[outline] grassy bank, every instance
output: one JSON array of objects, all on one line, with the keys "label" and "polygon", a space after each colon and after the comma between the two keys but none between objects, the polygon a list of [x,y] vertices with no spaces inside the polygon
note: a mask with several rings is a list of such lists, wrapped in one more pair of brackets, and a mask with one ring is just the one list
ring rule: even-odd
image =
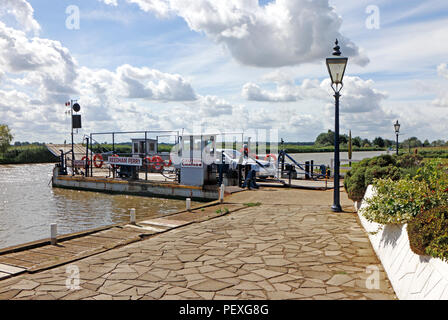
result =
[{"label": "grassy bank", "polygon": [[40,146],[30,145],[28,146],[13,146],[8,149],[5,153],[0,154],[0,164],[17,164],[40,163],[52,163],[60,160],[52,154],[45,146]]}]

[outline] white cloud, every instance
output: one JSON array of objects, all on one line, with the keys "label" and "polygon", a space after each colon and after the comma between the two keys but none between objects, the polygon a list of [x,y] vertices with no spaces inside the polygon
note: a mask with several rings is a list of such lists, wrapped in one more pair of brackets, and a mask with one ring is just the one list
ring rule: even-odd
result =
[{"label": "white cloud", "polygon": [[[372,112],[372,111],[381,109],[381,102],[388,97],[387,92],[382,92],[374,88],[374,82],[371,80],[364,80],[358,77],[346,76],[344,79],[344,87],[341,93],[342,94],[341,103],[341,112],[346,113],[357,113],[359,114]],[[330,80],[326,78],[321,84],[322,89],[332,93],[330,86]]]},{"label": "white cloud", "polygon": [[[242,96],[249,101],[276,102],[294,102],[305,99],[310,99],[327,100],[332,93],[330,85],[330,80],[326,79],[319,83],[318,80],[304,79],[301,85],[295,85],[293,78],[278,71],[267,75],[262,78],[273,81],[276,85],[276,91],[263,90],[259,85],[252,83],[246,83],[242,89]],[[363,113],[380,108],[381,101],[387,98],[387,93],[378,90],[374,88],[374,82],[371,80],[364,80],[358,77],[346,76],[344,80],[343,98],[344,102],[341,112],[354,113]]]},{"label": "white cloud", "polygon": [[170,74],[162,72],[144,67],[140,68],[133,67],[129,65],[124,65],[117,68],[117,75],[127,88],[127,94],[128,98],[141,98],[150,100],[173,101],[177,101],[196,100],[196,95],[190,83],[181,76],[176,74]]},{"label": "white cloud", "polygon": [[25,87],[31,86],[37,89],[34,98],[44,103],[53,103],[60,99],[65,100],[69,94],[74,94],[73,81],[77,77],[76,68],[76,62],[67,49],[62,46],[60,42],[35,37],[30,40],[24,32],[7,27],[0,21],[0,64],[6,73],[10,73],[15,75],[11,82],[19,86]]},{"label": "white cloud", "polygon": [[[432,104],[437,107],[448,107],[448,84],[446,82],[441,81],[439,84],[438,88],[437,88],[439,92],[437,98],[433,100]],[[443,63],[444,64],[440,64],[437,68],[437,72],[439,76],[444,78],[448,80],[448,69],[447,64]]]},{"label": "white cloud", "polygon": [[[172,12],[172,10],[171,6],[169,2],[165,0],[125,0],[129,3],[133,3],[138,5],[140,9],[146,12],[152,12],[156,14],[157,16],[162,18],[165,17],[169,16]],[[109,0],[105,0],[103,1],[107,1]]]},{"label": "white cloud", "polygon": [[278,0],[261,7],[257,0],[233,0],[223,1],[201,0],[126,0],[138,4],[142,10],[164,17],[172,13],[182,17],[187,23],[191,30],[203,33],[216,42],[224,45],[236,60],[243,64],[261,67],[274,67],[287,66],[318,61],[331,54],[334,41],[339,38],[343,54],[353,57],[352,61],[361,65],[368,64],[368,58],[362,55],[356,45],[339,32],[342,20],[328,3],[328,0],[313,1],[305,0]]},{"label": "white cloud", "polygon": [[272,92],[265,90],[261,89],[258,85],[250,82],[244,85],[242,91],[242,96],[246,99],[250,101],[258,101],[281,102],[292,102],[297,101],[301,99],[300,94],[298,90],[295,86],[287,85],[277,85],[277,92]]},{"label": "white cloud", "polygon": [[209,117],[218,117],[222,115],[231,115],[233,111],[234,106],[228,102],[223,99],[219,99],[218,97],[208,95],[204,97],[201,96],[199,101],[200,105],[200,112],[202,116]]},{"label": "white cloud", "polygon": [[443,63],[444,64],[440,64],[437,68],[438,75],[442,76],[443,77],[448,79],[448,71],[447,64]]},{"label": "white cloud", "polygon": [[12,16],[16,22],[23,30],[27,32],[32,31],[36,34],[40,31],[41,28],[39,24],[34,18],[34,10],[30,4],[25,0],[0,0],[0,17],[5,18]]},{"label": "white cloud", "polygon": [[116,6],[118,5],[117,0],[99,0],[97,1],[103,2],[108,5]]}]

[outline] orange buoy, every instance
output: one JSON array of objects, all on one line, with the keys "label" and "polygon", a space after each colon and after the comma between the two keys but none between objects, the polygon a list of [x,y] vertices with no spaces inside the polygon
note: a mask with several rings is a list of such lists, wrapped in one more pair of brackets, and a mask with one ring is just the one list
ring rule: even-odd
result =
[{"label": "orange buoy", "polygon": [[[95,154],[94,159],[93,157],[94,166],[97,168],[102,168],[104,162],[103,158],[101,154]],[[100,160],[99,163],[97,162],[98,158]]]},{"label": "orange buoy", "polygon": [[85,156],[80,160],[85,161],[87,159],[88,164],[90,167],[91,164],[90,159],[87,157]]},{"label": "orange buoy", "polygon": [[264,159],[265,161],[269,161],[270,163],[270,158],[271,158],[275,161],[277,161],[277,157],[273,154],[268,154]]},{"label": "orange buoy", "polygon": [[154,156],[151,161],[151,162],[155,164],[153,164],[153,168],[158,171],[162,170],[164,165],[164,163],[163,159],[159,156]]}]

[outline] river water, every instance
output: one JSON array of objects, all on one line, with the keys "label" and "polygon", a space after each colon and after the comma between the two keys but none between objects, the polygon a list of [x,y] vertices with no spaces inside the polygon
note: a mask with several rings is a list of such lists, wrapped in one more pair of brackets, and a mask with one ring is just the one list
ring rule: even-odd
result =
[{"label": "river water", "polygon": [[[30,165],[0,165],[0,248],[1,248],[50,237],[50,223],[58,223],[58,234],[66,234],[103,226],[129,221],[129,208],[136,208],[137,219],[156,217],[179,211],[185,208],[185,201],[133,196],[119,195],[52,188],[50,181],[54,164],[32,164]],[[304,153],[290,155],[301,163],[313,160],[315,165],[329,165],[334,153]],[[386,152],[357,152],[353,154],[353,159],[359,160],[376,156]],[[341,152],[341,159],[347,159],[348,155]]]},{"label": "river water", "polygon": [[117,195],[52,188],[50,181],[54,164],[33,164],[31,165],[0,165],[0,248],[2,248],[50,237],[50,223],[57,223],[58,234],[65,234],[82,231],[98,227],[129,221],[129,208],[135,208],[137,219],[153,217],[158,217],[185,209],[185,201],[121,195]]},{"label": "river water", "polygon": [[[320,153],[305,153],[289,154],[293,159],[299,162],[299,164],[303,164],[307,161],[313,160],[315,165],[323,165],[330,166],[331,161],[334,157],[334,153],[330,152],[324,152]],[[362,160],[366,158],[370,158],[378,156],[383,154],[387,154],[387,151],[364,151],[360,152],[352,152],[352,160]],[[348,159],[348,152],[340,152],[340,159],[343,160]]]}]

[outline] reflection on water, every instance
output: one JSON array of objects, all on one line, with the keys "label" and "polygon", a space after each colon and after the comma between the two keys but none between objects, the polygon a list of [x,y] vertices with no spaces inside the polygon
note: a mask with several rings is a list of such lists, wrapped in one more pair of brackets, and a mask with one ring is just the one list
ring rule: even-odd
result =
[{"label": "reflection on water", "polygon": [[0,248],[50,237],[50,223],[58,223],[58,234],[64,234],[81,231],[97,227],[129,221],[129,208],[136,208],[137,219],[158,216],[175,212],[185,208],[185,202],[181,200],[172,200],[133,196],[117,195],[52,188],[50,182],[53,164],[35,164],[31,165],[0,165]]}]

